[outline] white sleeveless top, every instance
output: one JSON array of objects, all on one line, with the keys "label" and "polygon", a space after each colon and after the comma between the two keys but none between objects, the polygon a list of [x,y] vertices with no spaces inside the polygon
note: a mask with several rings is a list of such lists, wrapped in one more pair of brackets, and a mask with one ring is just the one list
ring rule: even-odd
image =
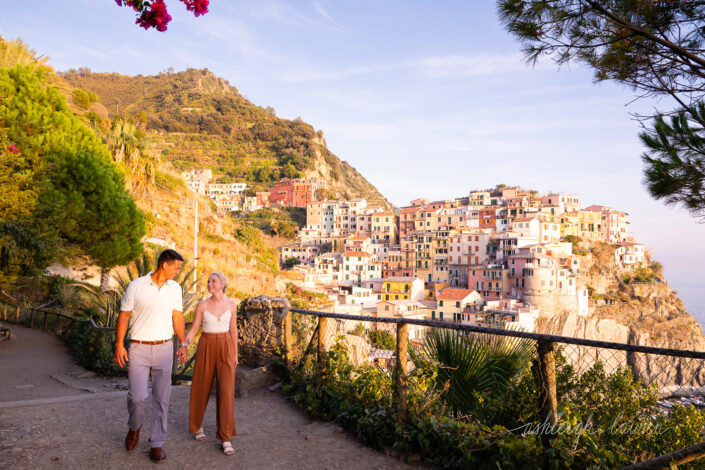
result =
[{"label": "white sleeveless top", "polygon": [[204,313],[202,321],[202,331],[208,333],[222,333],[229,332],[230,328],[231,313],[228,308],[219,318],[206,310]]}]

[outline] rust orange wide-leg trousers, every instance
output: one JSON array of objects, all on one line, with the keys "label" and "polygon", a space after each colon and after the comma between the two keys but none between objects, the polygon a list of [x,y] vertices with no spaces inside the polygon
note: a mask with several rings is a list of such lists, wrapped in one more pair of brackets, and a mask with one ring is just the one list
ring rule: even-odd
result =
[{"label": "rust orange wide-leg trousers", "polygon": [[189,422],[189,432],[194,433],[201,427],[214,376],[217,375],[217,398],[216,402],[217,412],[217,439],[222,442],[229,441],[237,434],[234,413],[235,357],[235,348],[230,333],[202,333],[197,350],[190,395]]}]

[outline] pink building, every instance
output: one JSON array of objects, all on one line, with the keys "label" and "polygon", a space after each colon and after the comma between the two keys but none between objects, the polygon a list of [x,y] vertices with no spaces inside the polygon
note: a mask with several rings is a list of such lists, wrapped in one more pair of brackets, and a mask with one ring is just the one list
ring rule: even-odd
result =
[{"label": "pink building", "polygon": [[468,270],[468,288],[473,289],[480,293],[485,300],[490,300],[506,298],[511,294],[511,288],[509,276],[509,270],[500,266],[491,265],[479,266],[471,266]]}]

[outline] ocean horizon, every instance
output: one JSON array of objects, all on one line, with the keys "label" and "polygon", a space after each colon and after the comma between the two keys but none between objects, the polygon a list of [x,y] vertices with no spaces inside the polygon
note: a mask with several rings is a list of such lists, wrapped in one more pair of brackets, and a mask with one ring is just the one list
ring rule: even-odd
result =
[{"label": "ocean horizon", "polygon": [[684,302],[686,309],[696,320],[701,326],[705,325],[705,280],[696,283],[696,282],[669,282],[669,284],[677,294],[680,299]]}]

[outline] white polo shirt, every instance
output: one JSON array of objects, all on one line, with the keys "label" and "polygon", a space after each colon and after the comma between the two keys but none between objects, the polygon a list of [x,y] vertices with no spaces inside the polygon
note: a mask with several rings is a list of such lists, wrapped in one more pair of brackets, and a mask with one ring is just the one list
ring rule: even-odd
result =
[{"label": "white polo shirt", "polygon": [[153,282],[150,274],[134,280],[129,284],[121,300],[120,311],[132,311],[131,320],[131,339],[142,341],[156,341],[170,339],[174,336],[173,323],[173,310],[183,311],[182,296],[182,288],[178,283],[172,280],[168,280],[160,287]]}]

